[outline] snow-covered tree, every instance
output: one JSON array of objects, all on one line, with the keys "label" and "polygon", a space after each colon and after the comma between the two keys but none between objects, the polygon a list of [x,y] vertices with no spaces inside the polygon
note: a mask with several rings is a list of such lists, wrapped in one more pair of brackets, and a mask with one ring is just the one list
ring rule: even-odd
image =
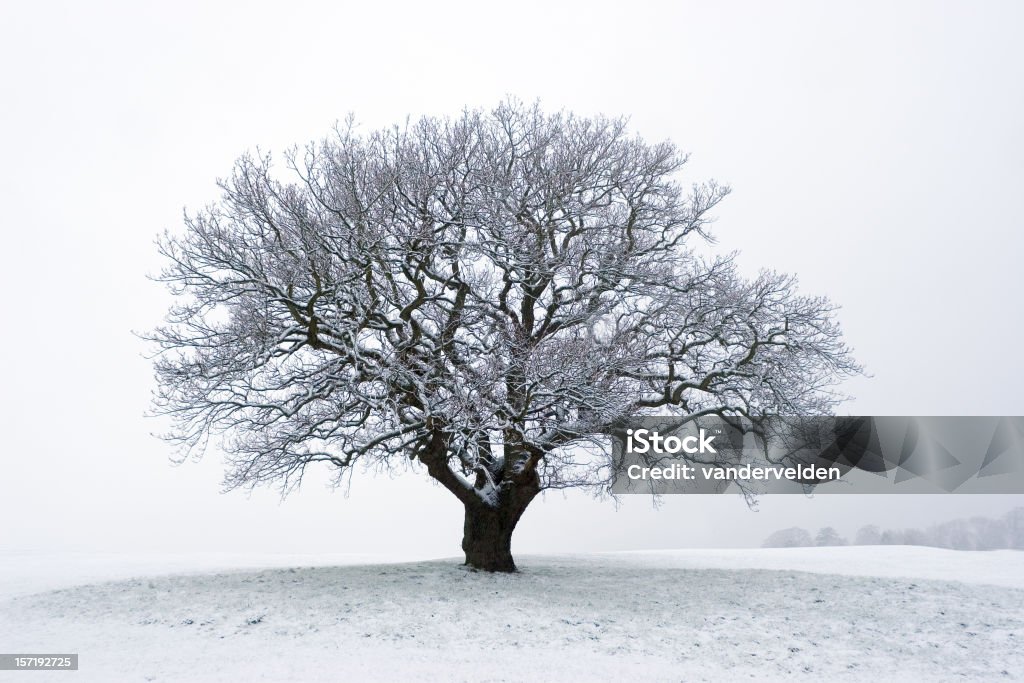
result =
[{"label": "snow-covered tree", "polygon": [[287,154],[282,169],[267,156],[243,156],[221,185],[222,198],[204,210],[186,215],[184,232],[165,236],[160,245],[170,264],[161,276],[181,298],[154,337],[159,344],[157,409],[175,418],[170,437],[198,456],[214,434],[228,456],[228,487],[276,483],[287,493],[314,463],[333,467],[340,477],[360,461],[391,468],[411,463],[448,489],[465,507],[463,547],[468,565],[489,570],[514,570],[510,536],[525,509],[543,489],[606,485],[609,475],[608,428],[626,418],[647,413],[694,415],[826,414],[836,399],[829,389],[839,377],[858,370],[842,340],[828,300],[797,295],[794,278],[768,271],[748,280],[738,275],[731,256],[708,257],[708,213],[728,192],[712,181],[684,190],[676,178],[687,159],[671,142],[650,144],[628,133],[624,119],[587,118],[507,101],[492,111],[468,111],[453,119],[424,118],[409,125],[362,134],[349,122],[328,138]]},{"label": "snow-covered tree", "polygon": [[819,546],[842,546],[847,545],[847,541],[832,527],[825,527],[819,530],[815,538],[814,545]]},{"label": "snow-covered tree", "polygon": [[1007,529],[1008,545],[1009,548],[1024,550],[1024,507],[1017,507],[1008,512],[1003,518]]},{"label": "snow-covered tree", "polygon": [[858,530],[854,542],[855,545],[877,545],[881,543],[882,534],[878,527],[874,525],[867,525]]},{"label": "snow-covered tree", "polygon": [[809,547],[815,544],[809,532],[805,529],[797,527],[792,527],[777,531],[770,535],[763,543],[761,547],[772,548]]},{"label": "snow-covered tree", "polygon": [[927,533],[930,545],[961,550],[985,550],[1013,548],[1012,531],[1008,523],[1011,518],[1009,514],[1001,519],[995,519],[980,517],[953,520],[931,527]]},{"label": "snow-covered tree", "polygon": [[928,533],[919,529],[910,528],[902,531],[902,536],[900,543],[904,545],[909,545],[926,546],[931,545],[931,542]]},{"label": "snow-covered tree", "polygon": [[928,531],[934,546],[962,550],[973,550],[978,549],[978,544],[976,532],[970,520],[966,519],[954,519],[934,526]]},{"label": "snow-covered tree", "polygon": [[977,549],[984,550],[1003,549],[1012,547],[1010,534],[1005,519],[993,519],[979,516],[970,519],[970,523],[974,531]]},{"label": "snow-covered tree", "polygon": [[905,536],[905,531],[889,529],[882,532],[879,543],[882,545],[901,545],[905,544],[904,538]]}]

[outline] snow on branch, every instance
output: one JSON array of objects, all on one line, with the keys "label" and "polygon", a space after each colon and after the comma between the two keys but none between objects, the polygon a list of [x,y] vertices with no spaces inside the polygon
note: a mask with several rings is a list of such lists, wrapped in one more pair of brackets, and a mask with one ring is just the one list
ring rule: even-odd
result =
[{"label": "snow on branch", "polygon": [[839,377],[860,371],[843,343],[830,301],[798,295],[793,277],[767,272],[750,281],[738,276],[731,256],[707,260],[694,247],[710,239],[708,214],[729,192],[713,182],[684,188],[676,178],[688,159],[670,143],[649,144],[629,134],[624,120],[544,112],[538,107],[507,101],[492,111],[469,111],[453,119],[425,118],[406,126],[363,134],[347,123],[327,139],[290,152],[281,168],[268,156],[244,156],[221,183],[221,200],[186,217],[184,233],[166,236],[159,245],[169,264],[161,277],[179,297],[165,324],[151,335],[159,347],[157,409],[175,419],[171,436],[188,453],[201,455],[211,434],[220,434],[231,465],[227,485],[296,484],[310,463],[325,462],[343,471],[359,461],[395,466],[413,459],[462,500],[495,504],[507,490],[531,481],[542,487],[600,485],[605,464],[599,435],[617,421],[646,412],[757,414],[829,411],[838,398],[829,390]]}]

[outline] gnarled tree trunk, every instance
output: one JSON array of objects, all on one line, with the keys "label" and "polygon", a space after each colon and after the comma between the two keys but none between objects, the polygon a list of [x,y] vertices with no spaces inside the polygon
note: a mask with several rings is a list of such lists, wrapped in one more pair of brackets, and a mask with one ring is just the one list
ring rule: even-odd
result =
[{"label": "gnarled tree trunk", "polygon": [[464,533],[462,544],[466,559],[465,564],[477,569],[494,572],[515,572],[516,568],[511,551],[511,540],[514,529],[526,508],[540,490],[537,486],[518,486],[505,491],[496,506],[488,505],[482,501],[466,503]]}]

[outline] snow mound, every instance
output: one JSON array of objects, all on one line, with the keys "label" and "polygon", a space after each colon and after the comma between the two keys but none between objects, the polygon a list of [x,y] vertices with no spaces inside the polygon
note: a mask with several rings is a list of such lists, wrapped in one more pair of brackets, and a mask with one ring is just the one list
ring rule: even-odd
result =
[{"label": "snow mound", "polygon": [[[1024,589],[992,584],[1020,562],[1019,553],[967,553],[956,571],[972,566],[989,580],[980,582],[854,575],[859,570],[927,573],[924,568],[947,553],[893,548],[851,548],[756,551],[682,551],[555,557],[520,557],[521,574],[497,575],[469,571],[452,561],[299,568],[131,579],[13,597],[0,602],[0,641],[7,652],[79,652],[81,663],[75,681],[429,681],[621,680],[639,675],[649,680],[786,680],[887,680],[1014,679],[1024,675]],[[815,573],[745,565],[786,564],[786,558],[820,572],[838,563],[845,573]],[[33,680],[69,680],[68,673],[33,674]],[[717,562],[731,567],[700,567]]]}]

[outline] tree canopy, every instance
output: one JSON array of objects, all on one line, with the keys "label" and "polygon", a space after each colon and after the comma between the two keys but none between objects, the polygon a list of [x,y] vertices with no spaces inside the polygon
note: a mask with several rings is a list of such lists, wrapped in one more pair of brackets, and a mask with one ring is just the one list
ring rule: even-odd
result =
[{"label": "tree canopy", "polygon": [[767,271],[750,280],[739,275],[732,255],[709,256],[709,213],[729,192],[713,181],[684,187],[678,177],[688,158],[669,142],[649,143],[629,133],[625,118],[586,117],[508,101],[489,111],[473,110],[363,134],[350,119],[326,138],[289,152],[280,166],[268,155],[243,155],[220,185],[222,197],[201,211],[186,214],[184,232],[167,233],[159,245],[169,264],[161,276],[180,298],[154,336],[159,343],[157,408],[174,417],[173,437],[186,451],[201,454],[212,434],[228,457],[228,487],[274,483],[287,490],[300,482],[309,464],[325,463],[340,475],[361,461],[389,466],[416,461],[467,507],[466,561],[488,569],[513,569],[503,543],[481,555],[467,548],[477,537],[508,536],[531,499],[542,489],[606,484],[609,461],[602,434],[624,418],[653,413],[700,415],[828,414],[837,399],[830,387],[858,368],[844,343],[829,300],[797,294],[794,277]]}]

